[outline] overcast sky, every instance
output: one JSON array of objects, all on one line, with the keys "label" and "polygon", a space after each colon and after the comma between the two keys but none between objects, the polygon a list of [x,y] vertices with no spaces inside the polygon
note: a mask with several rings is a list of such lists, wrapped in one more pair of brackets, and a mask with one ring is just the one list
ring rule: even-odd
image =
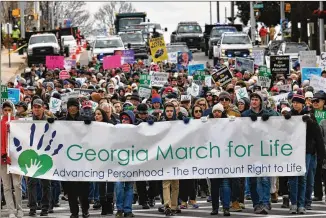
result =
[{"label": "overcast sky", "polygon": [[[169,34],[176,29],[178,22],[183,21],[197,21],[202,27],[206,23],[210,22],[210,2],[132,2],[137,11],[142,12],[147,12],[148,18],[152,22],[156,22],[161,24],[162,28],[167,27]],[[227,10],[227,17],[231,16],[230,7],[231,2],[220,2],[220,22],[225,22],[225,7]],[[93,14],[98,10],[101,5],[105,4],[105,2],[87,2],[88,6],[88,10]],[[217,20],[216,11],[216,2],[212,2],[212,20],[214,24]],[[237,11],[235,6],[235,15]]]}]

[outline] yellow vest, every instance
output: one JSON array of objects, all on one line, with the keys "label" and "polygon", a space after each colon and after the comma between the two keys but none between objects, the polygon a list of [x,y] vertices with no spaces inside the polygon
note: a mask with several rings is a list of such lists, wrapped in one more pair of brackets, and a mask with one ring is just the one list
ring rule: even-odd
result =
[{"label": "yellow vest", "polygon": [[19,38],[20,30],[18,29],[14,30],[12,32],[12,38],[18,39]]}]

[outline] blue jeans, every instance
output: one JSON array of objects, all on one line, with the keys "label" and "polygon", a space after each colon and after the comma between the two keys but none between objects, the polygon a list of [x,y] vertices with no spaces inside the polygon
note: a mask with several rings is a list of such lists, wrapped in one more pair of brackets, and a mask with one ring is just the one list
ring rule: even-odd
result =
[{"label": "blue jeans", "polygon": [[306,154],[306,172],[304,176],[290,177],[289,178],[289,188],[290,192],[289,194],[290,200],[292,205],[297,205],[298,209],[300,207],[305,207],[307,203],[311,202],[311,197],[313,189],[314,183],[314,176],[316,169],[316,155]]},{"label": "blue jeans", "polygon": [[94,182],[91,182],[89,188],[89,200],[99,201],[99,184]]},{"label": "blue jeans", "polygon": [[253,204],[254,207],[258,205],[267,206],[270,202],[269,203],[270,197],[270,186],[271,186],[269,177],[251,177],[250,180],[250,188],[251,196]]},{"label": "blue jeans", "polygon": [[218,209],[219,207],[219,198],[221,198],[222,205],[224,209],[229,209],[230,205],[231,195],[231,180],[227,178],[214,178],[216,179],[211,179],[211,188],[212,206],[213,210]]},{"label": "blue jeans", "polygon": [[115,185],[116,200],[116,204],[117,210],[122,211],[125,213],[129,213],[132,212],[133,194],[133,182],[116,182]]},{"label": "blue jeans", "polygon": [[245,178],[245,196],[251,196],[250,189],[250,179],[249,178]]},{"label": "blue jeans", "polygon": [[60,181],[58,181],[52,180],[51,183],[52,199],[52,203],[54,204],[59,202],[59,196],[61,192],[61,186]]},{"label": "blue jeans", "polygon": [[22,177],[22,184],[21,182],[22,186],[22,194],[26,195],[27,197],[27,186],[26,181],[24,177]]}]

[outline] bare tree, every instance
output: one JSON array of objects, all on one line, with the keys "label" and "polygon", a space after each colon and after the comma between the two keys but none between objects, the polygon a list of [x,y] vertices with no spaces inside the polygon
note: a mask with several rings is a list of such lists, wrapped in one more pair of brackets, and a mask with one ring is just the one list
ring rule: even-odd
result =
[{"label": "bare tree", "polygon": [[109,2],[105,4],[95,13],[94,18],[96,22],[97,20],[97,28],[108,28],[113,27],[115,18],[115,14],[118,13],[130,12],[134,12],[136,11],[132,4],[133,3],[123,2]]}]

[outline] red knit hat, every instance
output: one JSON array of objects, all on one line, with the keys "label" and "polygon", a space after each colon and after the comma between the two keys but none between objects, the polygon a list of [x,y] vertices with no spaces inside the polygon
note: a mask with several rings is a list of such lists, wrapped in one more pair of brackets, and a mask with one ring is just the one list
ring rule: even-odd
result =
[{"label": "red knit hat", "polygon": [[303,95],[295,94],[294,94],[292,98],[292,102],[295,102],[293,101],[303,104],[305,104],[305,99]]}]

